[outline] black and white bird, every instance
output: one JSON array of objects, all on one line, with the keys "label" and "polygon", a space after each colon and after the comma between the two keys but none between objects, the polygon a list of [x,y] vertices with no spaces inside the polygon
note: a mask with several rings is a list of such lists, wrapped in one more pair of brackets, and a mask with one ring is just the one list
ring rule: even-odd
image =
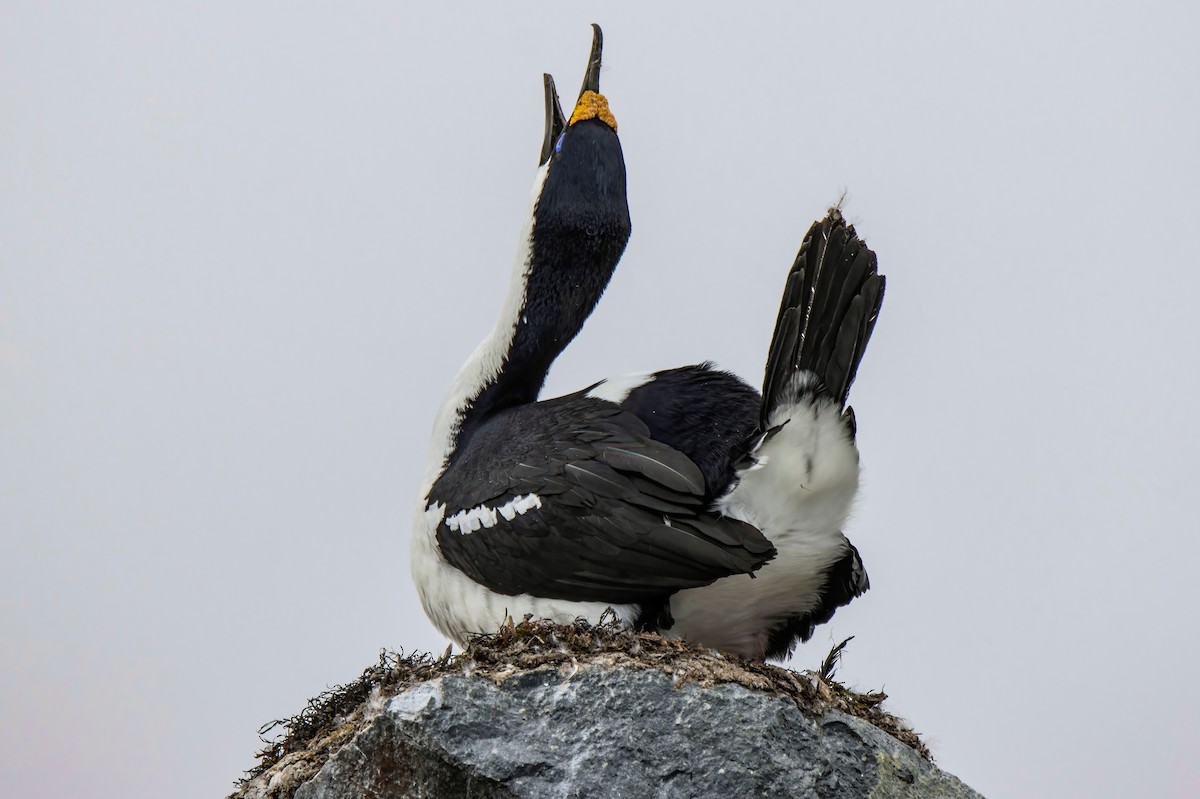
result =
[{"label": "black and white bird", "polygon": [[874,257],[836,209],[809,230],[789,274],[768,355],[762,394],[729,373],[705,364],[605,380],[568,396],[538,401],[548,369],[589,317],[612,276],[630,234],[624,162],[616,122],[599,87],[602,38],[597,26],[581,93],[569,119],[562,113],[552,78],[545,75],[546,124],[540,163],[508,295],[496,326],[461,369],[439,414],[428,469],[420,492],[412,544],[412,573],[427,615],[442,632],[461,644],[473,634],[494,631],[507,617],[597,621],[609,609],[623,624],[657,630],[752,659],[783,658],[869,585],[862,562],[842,530],[857,492],[859,471],[854,415],[844,402],[883,301],[884,282]]}]

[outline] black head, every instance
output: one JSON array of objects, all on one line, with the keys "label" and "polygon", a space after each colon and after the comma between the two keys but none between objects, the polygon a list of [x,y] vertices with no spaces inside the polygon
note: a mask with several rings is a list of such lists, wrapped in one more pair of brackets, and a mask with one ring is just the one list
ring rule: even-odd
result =
[{"label": "black head", "polygon": [[599,89],[602,43],[600,26],[593,25],[594,38],[580,95],[569,119],[562,113],[552,76],[544,75],[546,119],[540,165],[547,171],[534,209],[534,236],[586,254],[596,250],[608,253],[614,267],[628,239],[630,227],[626,191],[626,177],[622,150],[617,134],[617,122]]},{"label": "black head", "polygon": [[594,38],[580,95],[569,119],[562,113],[552,77],[545,75],[546,124],[542,152],[542,185],[534,206],[528,303],[553,302],[556,311],[543,308],[530,309],[559,319],[556,328],[573,337],[592,310],[609,281],[630,235],[625,167],[615,119],[599,89],[602,42],[600,27],[594,25]]},{"label": "black head", "polygon": [[513,335],[499,375],[473,402],[482,413],[534,401],[554,360],[579,331],[606,289],[630,235],[625,168],[616,122],[599,87],[602,35],[597,25],[582,90],[570,118],[562,113],[552,77],[545,75],[546,128],[525,256],[519,263],[523,301],[514,321]]}]

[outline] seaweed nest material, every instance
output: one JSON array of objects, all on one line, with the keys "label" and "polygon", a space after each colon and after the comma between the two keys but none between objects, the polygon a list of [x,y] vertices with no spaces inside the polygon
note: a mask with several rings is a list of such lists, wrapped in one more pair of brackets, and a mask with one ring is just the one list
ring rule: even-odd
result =
[{"label": "seaweed nest material", "polygon": [[473,674],[500,683],[514,674],[536,670],[585,667],[655,669],[673,676],[677,684],[690,682],[705,686],[729,683],[790,698],[802,710],[814,714],[833,709],[863,719],[914,749],[926,760],[933,760],[927,747],[907,723],[881,708],[887,697],[882,691],[855,692],[833,679],[836,667],[849,638],[832,649],[818,672],[797,672],[778,666],[738,658],[653,633],[627,630],[608,619],[595,626],[581,620],[564,625],[530,619],[505,625],[495,634],[477,636],[463,652],[452,656],[450,648],[439,658],[426,653],[381,652],[378,663],[364,670],[357,680],[321,693],[295,716],[270,722],[258,730],[265,747],[255,755],[259,762],[240,780],[233,797],[243,796],[252,781],[270,770],[272,786],[285,789],[269,795],[290,795],[290,790],[310,777],[381,710],[387,699],[421,682],[452,674]]}]

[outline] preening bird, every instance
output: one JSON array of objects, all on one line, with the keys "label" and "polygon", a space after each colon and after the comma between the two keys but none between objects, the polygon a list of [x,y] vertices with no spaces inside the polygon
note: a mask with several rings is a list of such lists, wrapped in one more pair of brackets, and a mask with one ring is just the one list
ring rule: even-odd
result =
[{"label": "preening bird", "polygon": [[602,36],[597,26],[582,88],[569,118],[563,114],[552,77],[544,76],[546,119],[541,157],[508,295],[495,328],[462,367],[438,415],[428,467],[419,495],[412,541],[412,571],[423,606],[435,626],[460,644],[473,634],[494,631],[509,616],[568,622],[580,617],[596,622],[609,609],[621,623],[662,632],[750,658],[784,658],[838,609],[869,588],[861,559],[842,531],[859,484],[855,418],[845,401],[881,306],[885,286],[874,256],[836,209],[809,229],[787,279],[767,359],[762,393],[709,363],[604,380],[567,396],[538,401],[549,368],[590,316],[614,272],[630,234],[624,161],[615,118],[599,88]]}]

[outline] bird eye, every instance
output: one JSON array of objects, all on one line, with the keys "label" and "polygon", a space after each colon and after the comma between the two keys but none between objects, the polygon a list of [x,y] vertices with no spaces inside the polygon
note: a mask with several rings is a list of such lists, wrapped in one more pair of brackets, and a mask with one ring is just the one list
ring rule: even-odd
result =
[{"label": "bird eye", "polygon": [[561,133],[556,142],[555,147],[555,152],[560,152],[563,141],[565,134],[565,130],[564,133]]}]

